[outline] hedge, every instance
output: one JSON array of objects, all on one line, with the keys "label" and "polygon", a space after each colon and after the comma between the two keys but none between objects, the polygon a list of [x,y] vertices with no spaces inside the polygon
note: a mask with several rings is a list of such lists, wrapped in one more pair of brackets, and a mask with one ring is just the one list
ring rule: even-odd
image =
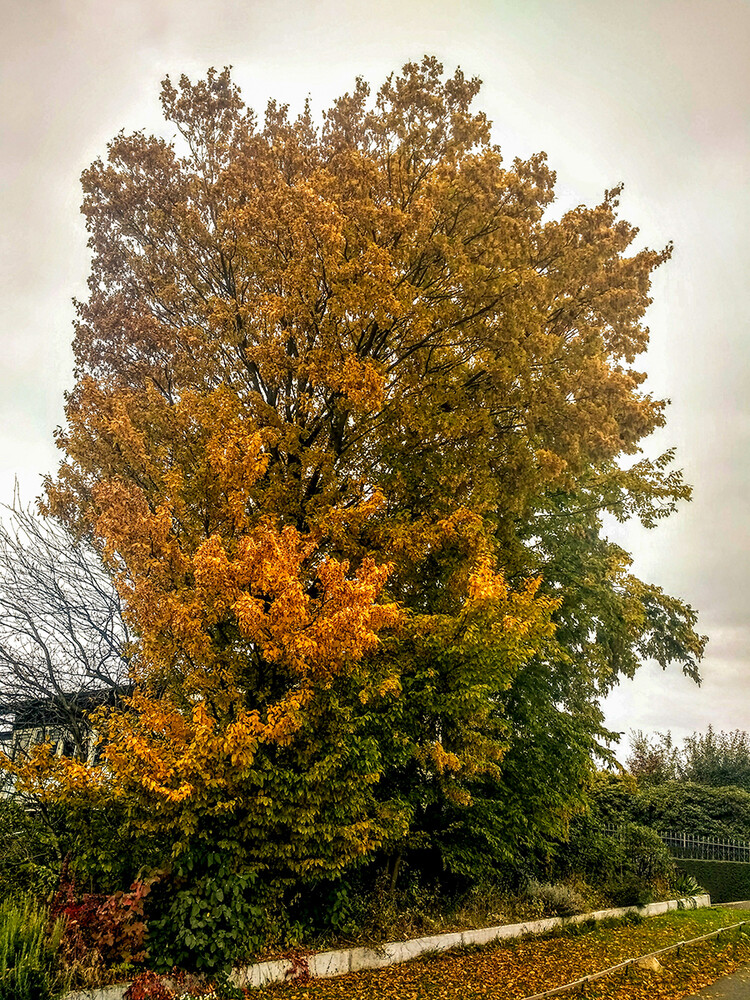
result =
[{"label": "hedge", "polygon": [[742,862],[688,859],[678,859],[675,863],[678,869],[694,877],[698,883],[710,893],[712,904],[750,899],[750,863]]}]

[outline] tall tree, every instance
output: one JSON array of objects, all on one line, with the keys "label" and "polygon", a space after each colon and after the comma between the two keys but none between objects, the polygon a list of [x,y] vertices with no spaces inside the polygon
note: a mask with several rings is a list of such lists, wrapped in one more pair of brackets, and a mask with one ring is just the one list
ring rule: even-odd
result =
[{"label": "tall tree", "polygon": [[716,787],[737,786],[750,792],[750,737],[747,732],[738,730],[730,732],[717,731],[710,725],[705,733],[695,733],[685,738],[681,747],[673,743],[671,733],[656,733],[649,737],[639,730],[631,735],[631,754],[626,762],[630,771],[642,785],[659,785],[677,782],[684,782]]},{"label": "tall tree", "polygon": [[606,192],[601,204],[552,215],[555,177],[541,154],[505,165],[484,115],[471,107],[481,85],[427,57],[390,77],[373,97],[362,79],[315,124],[308,106],[296,120],[273,101],[259,125],[226,71],[162,86],[162,105],[180,140],[121,134],[82,178],[93,259],[89,299],[77,305],[76,378],[59,443],[67,456],[47,488],[48,510],[101,544],[139,637],[137,713],[114,718],[109,767],[146,815],[191,836],[243,805],[246,857],[272,867],[268,843],[291,844],[283,862],[297,873],[339,870],[363,851],[426,841],[454,868],[470,867],[476,844],[451,861],[448,845],[471,837],[466,817],[482,811],[496,853],[558,833],[579,801],[602,731],[598,697],[647,655],[696,673],[703,645],[691,608],[632,578],[626,553],[601,537],[604,511],[653,523],[690,494],[668,459],[629,461],[645,436],[664,423],[664,403],[645,393],[634,359],[646,349],[650,275],[671,250],[630,250],[637,231],[617,216],[619,187]]},{"label": "tall tree", "polygon": [[684,780],[710,786],[738,786],[750,792],[750,737],[746,731],[737,730],[729,732],[715,730],[710,725],[704,734],[694,733],[684,741],[683,758],[681,776]]}]

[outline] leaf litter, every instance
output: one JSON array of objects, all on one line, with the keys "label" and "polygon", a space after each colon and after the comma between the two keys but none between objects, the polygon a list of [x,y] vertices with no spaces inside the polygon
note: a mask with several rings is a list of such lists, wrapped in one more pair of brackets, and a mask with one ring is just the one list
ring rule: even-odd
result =
[{"label": "leaf litter", "polygon": [[[383,969],[358,972],[335,978],[270,985],[252,994],[266,1000],[475,1000],[519,1000],[571,982],[623,962],[743,920],[741,911],[719,910],[681,911],[635,923],[626,923],[542,938],[527,938],[476,949],[467,949],[431,956]],[[590,1000],[677,1000],[693,993],[750,960],[750,934],[735,930],[722,937],[659,956],[661,971],[631,967],[561,995],[578,998],[582,993]]]}]

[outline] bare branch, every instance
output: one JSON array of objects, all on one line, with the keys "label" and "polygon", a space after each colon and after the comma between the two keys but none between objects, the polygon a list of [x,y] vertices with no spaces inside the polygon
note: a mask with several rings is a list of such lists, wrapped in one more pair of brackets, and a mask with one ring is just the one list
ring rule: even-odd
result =
[{"label": "bare branch", "polygon": [[12,506],[2,505],[0,517],[0,716],[12,717],[29,702],[45,703],[45,716],[58,715],[60,723],[79,729],[82,704],[92,692],[116,691],[127,683],[127,657],[131,639],[122,617],[120,599],[95,549],[84,540],[76,540],[58,523],[23,506],[16,491]]}]

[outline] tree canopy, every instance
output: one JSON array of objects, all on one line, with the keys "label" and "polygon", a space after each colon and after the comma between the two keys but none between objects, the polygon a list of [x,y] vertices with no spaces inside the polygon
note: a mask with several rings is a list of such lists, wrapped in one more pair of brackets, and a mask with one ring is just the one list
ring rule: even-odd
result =
[{"label": "tree canopy", "polygon": [[638,456],[640,442],[664,422],[665,403],[646,392],[636,362],[649,343],[644,320],[652,271],[668,259],[671,250],[632,249],[638,231],[617,216],[619,187],[606,191],[600,204],[554,214],[554,175],[543,154],[505,164],[484,114],[472,107],[481,85],[427,57],[390,76],[374,95],[362,79],[316,122],[309,104],[297,118],[272,100],[261,122],[246,108],[228,70],[164,85],[160,100],[177,139],[120,134],[82,177],[92,258],[88,300],[78,303],[75,381],[58,441],[65,454],[58,476],[47,482],[46,510],[98,544],[114,575],[139,645],[131,666],[138,689],[128,713],[111,713],[103,781],[113,782],[142,827],[177,843],[173,856],[213,858],[207,843],[232,848],[246,869],[279,880],[328,877],[376,851],[391,856],[394,878],[402,852],[425,852],[444,868],[460,874],[561,833],[579,803],[603,736],[599,698],[648,656],[695,676],[704,644],[692,608],[631,575],[629,555],[602,534],[605,513],[651,526],[690,496],[669,452],[653,461]]},{"label": "tree canopy", "polygon": [[747,732],[738,730],[730,732],[717,731],[710,725],[705,733],[695,733],[684,739],[682,747],[673,742],[671,733],[655,733],[650,737],[639,730],[631,735],[631,753],[627,761],[628,768],[641,785],[660,785],[676,782],[687,782],[705,786],[722,787],[735,786],[750,792],[750,738]]}]

